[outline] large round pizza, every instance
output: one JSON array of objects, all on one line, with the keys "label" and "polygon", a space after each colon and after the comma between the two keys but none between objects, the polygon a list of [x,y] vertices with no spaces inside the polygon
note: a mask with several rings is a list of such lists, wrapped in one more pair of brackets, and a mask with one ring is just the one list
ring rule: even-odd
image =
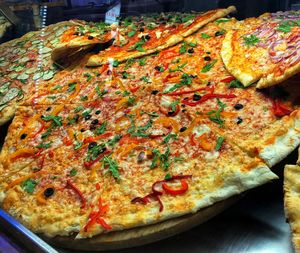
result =
[{"label": "large round pizza", "polygon": [[0,206],[31,230],[49,237],[76,235],[76,239],[148,225],[192,213],[277,178],[270,168],[284,158],[300,144],[300,93],[297,74],[300,70],[300,12],[281,12],[239,21],[227,15],[236,9],[231,7],[200,13],[165,13],[121,19],[119,26],[73,20],[52,25],[37,32],[31,32],[18,39],[2,44],[0,55],[0,121],[2,125],[12,119],[1,153]]}]

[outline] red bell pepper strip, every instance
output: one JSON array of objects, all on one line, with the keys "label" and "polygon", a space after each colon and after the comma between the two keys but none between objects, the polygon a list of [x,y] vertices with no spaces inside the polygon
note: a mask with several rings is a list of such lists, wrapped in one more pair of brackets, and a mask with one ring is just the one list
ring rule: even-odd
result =
[{"label": "red bell pepper strip", "polygon": [[45,123],[43,122],[41,122],[42,125],[38,131],[34,134],[33,135],[32,137],[34,138],[39,134],[45,129]]},{"label": "red bell pepper strip", "polygon": [[95,224],[96,223],[100,224],[104,229],[108,230],[112,229],[112,227],[106,223],[104,219],[101,216],[105,214],[106,213],[108,209],[108,205],[103,205],[102,202],[101,198],[99,198],[98,205],[98,211],[96,212],[91,212],[89,216],[89,220],[87,224],[84,227],[84,231],[87,232],[89,228]]},{"label": "red bell pepper strip", "polygon": [[113,134],[110,132],[109,132],[96,136],[92,137],[88,137],[83,140],[83,143],[86,144],[91,142],[95,142],[101,139],[104,139],[112,136]]},{"label": "red bell pepper strip", "polygon": [[67,185],[65,186],[69,186],[80,198],[81,202],[81,208],[85,208],[86,204],[86,200],[83,194],[73,183],[69,178],[67,181]]},{"label": "red bell pepper strip", "polygon": [[178,96],[186,94],[192,93],[203,90],[207,90],[207,87],[201,87],[203,88],[199,88],[191,90],[186,90],[175,92],[173,92],[165,94],[158,94],[161,96]]},{"label": "red bell pepper strip", "polygon": [[85,161],[84,164],[85,167],[88,168],[89,168],[94,164],[103,158],[104,156],[109,154],[110,152],[111,151],[107,150],[101,154],[94,160],[88,161],[90,162]]},{"label": "red bell pepper strip", "polygon": [[196,134],[194,133],[190,135],[189,139],[192,146],[196,146],[197,144],[195,140],[196,139],[194,139]]},{"label": "red bell pepper strip", "polygon": [[132,137],[130,134],[127,134],[123,136],[119,142],[120,145],[122,145],[126,143],[127,144],[132,144],[130,143],[137,144],[143,143],[147,141],[147,139],[145,138]]},{"label": "red bell pepper strip", "polygon": [[272,108],[274,115],[278,117],[282,117],[286,115],[289,115],[293,110],[286,105],[277,100],[273,100],[275,101],[272,101],[272,106],[273,104]]},{"label": "red bell pepper strip", "polygon": [[[146,204],[150,203],[150,198],[154,199],[154,200],[158,201],[159,205],[159,212],[163,211],[164,206],[160,198],[161,195],[163,195],[163,190],[167,193],[172,195],[176,195],[183,194],[188,190],[188,185],[186,181],[183,179],[187,179],[192,177],[192,175],[176,175],[169,178],[171,179],[156,181],[152,186],[152,192],[149,194],[143,197],[137,197],[131,200],[131,203],[140,203],[145,205]],[[173,189],[169,187],[166,183],[167,182],[171,182],[175,180],[180,180],[181,182],[182,187],[179,189]],[[158,189],[161,185],[162,189]]]},{"label": "red bell pepper strip", "polygon": [[219,81],[221,82],[230,83],[231,81],[236,80],[236,78],[232,76],[230,76],[225,78],[221,80]]},{"label": "red bell pepper strip", "polygon": [[172,58],[179,55],[179,51],[178,53],[177,51],[173,49],[174,50],[161,51],[159,58],[162,59],[167,59]]},{"label": "red bell pepper strip", "polygon": [[174,189],[169,186],[165,183],[162,184],[162,187],[166,193],[167,193],[174,196],[178,195],[182,195],[183,194],[188,190],[188,186],[187,182],[183,179],[180,180],[181,184],[181,188],[177,189]]},{"label": "red bell pepper strip", "polygon": [[192,98],[185,100],[187,99],[183,99],[181,102],[186,105],[191,106],[195,106],[204,102],[210,99],[217,98],[224,98],[229,99],[234,98],[237,96],[233,94],[206,94],[202,96],[200,100],[196,101],[188,101],[192,99]]}]

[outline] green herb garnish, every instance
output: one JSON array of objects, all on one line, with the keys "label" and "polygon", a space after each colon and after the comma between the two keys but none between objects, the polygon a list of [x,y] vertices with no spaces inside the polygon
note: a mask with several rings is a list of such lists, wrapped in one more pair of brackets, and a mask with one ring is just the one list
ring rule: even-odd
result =
[{"label": "green herb garnish", "polygon": [[218,151],[220,150],[225,139],[225,138],[220,136],[220,137],[217,138],[216,146],[215,150]]},{"label": "green herb garnish", "polygon": [[120,179],[120,173],[119,175],[118,165],[116,161],[111,158],[107,156],[104,156],[103,158],[103,162],[105,167],[108,167],[108,169],[114,178],[118,180]]},{"label": "green herb garnish", "polygon": [[218,60],[213,60],[213,61],[207,64],[202,68],[201,73],[205,73],[211,70],[211,69],[215,64],[217,61]]},{"label": "green herb garnish", "polygon": [[245,44],[249,46],[257,44],[260,40],[256,35],[250,34],[252,35],[245,36],[243,37],[244,41]]},{"label": "green herb garnish", "polygon": [[21,184],[22,189],[28,193],[32,194],[33,193],[35,188],[38,183],[34,180],[32,179],[28,179],[24,181]]}]

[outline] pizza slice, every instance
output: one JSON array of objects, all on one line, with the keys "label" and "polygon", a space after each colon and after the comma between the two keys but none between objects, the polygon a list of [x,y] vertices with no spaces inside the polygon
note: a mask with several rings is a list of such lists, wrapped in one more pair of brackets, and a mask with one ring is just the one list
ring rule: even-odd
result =
[{"label": "pizza slice", "polygon": [[299,218],[300,210],[299,204],[300,200],[300,167],[296,165],[286,165],[284,171],[284,203],[285,213],[288,221],[291,227],[294,247],[296,252],[300,252],[300,216]]},{"label": "pizza slice", "polygon": [[22,37],[0,45],[1,50],[0,57],[0,70],[1,74],[0,79],[1,84],[0,89],[0,123],[1,125],[10,120],[13,116],[16,108],[24,99],[24,95],[28,93],[32,95],[38,83],[42,80],[50,80],[59,70],[50,59],[52,49],[57,41],[55,41],[55,36],[59,36],[66,29],[74,24],[71,22],[62,22],[57,24],[47,27],[42,31],[28,33]]},{"label": "pizza slice", "polygon": [[120,29],[120,33],[118,36],[123,39],[117,42],[106,50],[100,52],[96,55],[91,56],[87,62],[87,66],[97,66],[109,63],[112,59],[119,62],[125,61],[129,58],[136,58],[154,53],[177,44],[185,38],[198,30],[206,24],[217,19],[225,16],[234,11],[235,11],[235,7],[231,6],[226,9],[220,9],[209,11],[201,15],[195,15],[191,14],[188,18],[183,19],[174,19],[169,21],[165,24],[159,24],[154,26],[146,24],[142,22],[137,26],[135,25],[130,28],[133,30],[126,34],[122,34],[122,29]]},{"label": "pizza slice", "polygon": [[299,72],[299,45],[298,40],[299,26],[298,21],[300,12],[280,12],[273,14],[266,14],[255,20],[253,19],[242,21],[238,29],[230,31],[226,36],[222,46],[221,55],[225,65],[228,71],[246,86],[247,86],[257,81],[257,88],[265,88],[279,83]]}]

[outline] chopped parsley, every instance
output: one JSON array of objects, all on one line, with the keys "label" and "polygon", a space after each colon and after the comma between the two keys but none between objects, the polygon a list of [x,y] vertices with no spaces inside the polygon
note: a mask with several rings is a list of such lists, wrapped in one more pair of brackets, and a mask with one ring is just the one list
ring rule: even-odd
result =
[{"label": "chopped parsley", "polygon": [[76,86],[77,83],[75,82],[71,82],[73,83],[69,83],[68,86],[69,88],[66,90],[69,92],[73,92],[75,90]]},{"label": "chopped parsley", "polygon": [[58,127],[62,126],[62,117],[60,116],[55,116],[52,115],[48,116],[42,116],[42,120],[46,121],[47,122],[52,121],[52,122],[54,125],[54,127]]},{"label": "chopped parsley", "polygon": [[79,106],[73,110],[75,111],[73,112],[77,113],[85,109],[84,108],[83,106]]},{"label": "chopped parsley", "polygon": [[180,70],[185,67],[187,64],[187,62],[184,63],[179,65],[175,68],[173,69],[169,69],[169,71],[170,73],[178,71],[182,71]]},{"label": "chopped parsley", "polygon": [[206,33],[201,33],[201,38],[206,39],[211,38],[211,36]]},{"label": "chopped parsley", "polygon": [[82,147],[83,143],[78,141],[77,140],[74,146],[74,150],[80,149]]},{"label": "chopped parsley", "polygon": [[103,159],[103,163],[106,168],[107,166],[109,171],[115,179],[119,180],[120,178],[118,167],[118,165],[116,161],[111,158],[107,156],[104,156]]},{"label": "chopped parsley", "polygon": [[87,78],[87,82],[90,82],[92,79],[93,78],[92,75],[88,74],[90,73],[85,73],[84,76],[85,77]]},{"label": "chopped parsley", "polygon": [[244,89],[245,88],[241,82],[237,80],[232,80],[229,84],[229,88],[240,88]]},{"label": "chopped parsley", "polygon": [[173,176],[169,173],[166,174],[164,179],[166,180],[170,180],[172,177]]},{"label": "chopped parsley", "polygon": [[192,83],[192,79],[189,74],[183,73],[182,77],[181,75],[181,79],[180,83],[178,83],[174,85],[162,93],[164,93],[164,94],[172,92],[179,88],[181,88],[181,87],[190,85]]},{"label": "chopped parsley", "polygon": [[68,123],[70,125],[75,123],[78,122],[79,116],[78,114],[76,115],[72,118],[71,117],[67,117]]},{"label": "chopped parsley", "polygon": [[163,143],[166,144],[173,138],[176,139],[177,138],[177,134],[171,133],[170,133],[163,139]]},{"label": "chopped parsley", "polygon": [[179,53],[182,54],[186,53],[188,44],[185,42],[183,42],[179,50]]},{"label": "chopped parsley", "polygon": [[213,110],[207,113],[207,116],[208,114],[210,120],[216,123],[221,127],[225,126],[224,125],[224,121],[221,117],[221,113],[226,106],[224,103],[222,103],[218,98],[217,100],[219,107],[219,109],[217,110]]},{"label": "chopped parsley", "polygon": [[122,137],[122,135],[116,135],[106,143],[110,146],[113,147],[114,147],[117,142],[119,142]]},{"label": "chopped parsley", "polygon": [[219,136],[221,137],[218,137],[216,142],[216,146],[215,150],[218,151],[220,150],[225,139],[226,138]]},{"label": "chopped parsley", "polygon": [[136,97],[135,96],[131,96],[129,97],[128,98],[127,103],[130,107],[131,106],[135,105],[136,101]]},{"label": "chopped parsley", "polygon": [[108,91],[104,89],[102,90],[101,91],[98,85],[95,90],[99,98],[103,98],[104,95],[108,93]]},{"label": "chopped parsley", "polygon": [[141,40],[134,44],[130,49],[131,49],[135,50],[134,49],[140,52],[144,52],[147,51],[143,48],[142,47],[145,43],[146,41],[143,39],[141,39]]},{"label": "chopped parsley", "polygon": [[23,181],[21,184],[22,189],[26,192],[31,194],[33,193],[36,186],[38,184],[35,180],[31,179],[26,179],[28,180]]},{"label": "chopped parsley", "polygon": [[136,32],[137,31],[133,30],[127,33],[128,38],[129,37],[133,37],[136,33]]},{"label": "chopped parsley", "polygon": [[181,102],[178,100],[174,100],[176,101],[171,102],[170,106],[171,110],[171,112],[175,112],[177,107],[177,105]]},{"label": "chopped parsley", "polygon": [[135,59],[131,58],[130,58],[126,61],[125,65],[125,69],[127,69],[131,67],[135,62]]},{"label": "chopped parsley", "polygon": [[146,65],[146,58],[141,58],[138,60],[139,66],[143,66]]},{"label": "chopped parsley", "polygon": [[146,82],[147,83],[151,83],[149,80],[149,76],[144,76],[140,78],[140,80]]},{"label": "chopped parsley", "polygon": [[98,135],[102,134],[106,131],[107,123],[108,122],[105,122],[101,124],[100,127],[96,128],[94,132],[97,136]]},{"label": "chopped parsley", "polygon": [[80,99],[82,101],[87,101],[88,100],[88,96],[81,96]]},{"label": "chopped parsley", "polygon": [[279,25],[277,29],[277,30],[282,32],[287,33],[291,31],[292,27],[296,26],[300,26],[300,20],[298,20],[294,22],[292,21],[284,21],[281,23]]},{"label": "chopped parsley", "polygon": [[163,170],[168,170],[171,164],[171,161],[169,159],[170,154],[170,150],[168,146],[167,149],[165,153],[161,154],[159,150],[155,149],[152,150],[153,155],[152,162],[150,166],[151,169],[157,168],[159,160],[160,161],[161,166]]},{"label": "chopped parsley", "polygon": [[119,65],[119,61],[118,60],[114,60],[112,64],[113,67],[118,67]]},{"label": "chopped parsley", "polygon": [[106,151],[106,148],[104,143],[101,143],[101,144],[93,146],[92,148],[88,150],[87,159],[87,161],[91,161],[92,159],[92,161],[96,160],[99,155]]},{"label": "chopped parsley", "polygon": [[218,60],[213,60],[212,62],[208,63],[202,68],[201,73],[205,73],[211,70],[211,69],[215,64],[217,61]]},{"label": "chopped parsley", "polygon": [[245,36],[243,37],[244,41],[245,44],[249,46],[257,44],[260,40],[256,35],[250,34],[252,35]]},{"label": "chopped parsley", "polygon": [[71,177],[76,176],[77,172],[77,170],[73,168],[72,168],[69,173],[69,174]]},{"label": "chopped parsley", "polygon": [[51,141],[47,143],[40,143],[39,145],[35,146],[40,149],[46,149],[50,148],[53,142]]}]

